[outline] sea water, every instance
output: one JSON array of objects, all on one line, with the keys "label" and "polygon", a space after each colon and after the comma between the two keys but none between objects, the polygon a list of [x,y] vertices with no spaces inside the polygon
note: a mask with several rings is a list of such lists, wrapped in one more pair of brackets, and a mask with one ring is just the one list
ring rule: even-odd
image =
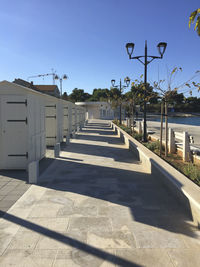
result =
[{"label": "sea water", "polygon": [[[200,126],[200,117],[168,117],[168,122],[171,123],[181,124],[192,125]],[[146,120],[151,121],[160,121],[160,117],[156,117],[152,118],[149,118]]]}]

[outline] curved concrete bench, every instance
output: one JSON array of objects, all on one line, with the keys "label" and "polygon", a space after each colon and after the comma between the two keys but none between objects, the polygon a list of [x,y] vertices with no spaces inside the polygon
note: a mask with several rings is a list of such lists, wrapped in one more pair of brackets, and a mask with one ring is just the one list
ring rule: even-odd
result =
[{"label": "curved concrete bench", "polygon": [[113,123],[111,123],[111,126],[125,144],[127,144],[130,150],[134,152],[134,153],[141,162],[143,164],[145,164],[145,167],[149,173],[155,175],[158,179],[162,179],[162,181],[186,208],[190,211],[194,221],[196,225],[200,228],[200,187],[198,186],[185,176],[165,161],[148,149],[135,139],[129,135],[119,127]]}]

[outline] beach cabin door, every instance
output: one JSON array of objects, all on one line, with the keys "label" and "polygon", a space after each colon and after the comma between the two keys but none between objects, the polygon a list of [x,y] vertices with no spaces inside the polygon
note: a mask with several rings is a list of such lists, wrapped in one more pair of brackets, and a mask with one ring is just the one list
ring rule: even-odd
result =
[{"label": "beach cabin door", "polygon": [[49,102],[46,106],[46,145],[49,146],[54,146],[56,144],[57,140],[57,126],[57,107],[55,103],[53,103]]},{"label": "beach cabin door", "polygon": [[25,169],[27,165],[28,159],[28,143],[27,145],[28,137],[28,130],[27,107],[27,101],[26,96],[8,95],[2,95],[1,98],[1,110],[0,114],[1,126],[1,140],[2,148],[1,146],[2,159],[2,163],[1,165],[3,169]]}]

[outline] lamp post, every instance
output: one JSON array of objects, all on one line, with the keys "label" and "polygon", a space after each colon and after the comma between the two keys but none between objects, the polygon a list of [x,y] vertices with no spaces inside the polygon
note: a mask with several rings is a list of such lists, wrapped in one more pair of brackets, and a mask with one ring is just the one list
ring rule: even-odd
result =
[{"label": "lamp post", "polygon": [[56,80],[60,80],[60,85],[61,99],[62,97],[62,80],[64,80],[68,79],[68,77],[65,73],[61,78],[57,75],[55,75],[54,79]]},{"label": "lamp post", "polygon": [[[120,91],[120,96],[121,96],[123,88],[128,87],[130,84],[130,78],[127,76],[124,80],[124,81],[126,84],[127,85],[122,85],[121,79],[120,78],[120,83],[119,85],[115,85],[115,81],[113,78],[111,81],[112,87],[117,88],[119,87]],[[121,115],[122,105],[120,100],[120,125],[122,121]]]},{"label": "lamp post", "polygon": [[[147,41],[145,41],[145,56],[138,56],[132,57],[132,55],[134,48],[134,43],[127,43],[126,46],[127,52],[129,56],[129,59],[136,59],[141,62],[144,66],[144,83],[145,87],[144,94],[144,122],[143,141],[145,142],[147,141],[147,137],[146,120],[146,100],[147,76],[147,65],[153,61],[155,59],[162,59],[167,46],[167,43],[163,42],[160,42],[157,46],[160,56],[151,56],[147,55]],[[140,59],[143,58],[144,58],[144,62]],[[147,59],[150,58],[150,60]]]}]

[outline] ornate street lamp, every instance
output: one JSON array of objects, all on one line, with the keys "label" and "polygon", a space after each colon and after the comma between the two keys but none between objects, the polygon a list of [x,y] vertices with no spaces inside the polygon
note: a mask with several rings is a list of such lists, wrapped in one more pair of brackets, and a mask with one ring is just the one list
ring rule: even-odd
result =
[{"label": "ornate street lamp", "polygon": [[[143,56],[138,56],[132,57],[132,56],[134,49],[134,43],[127,43],[126,46],[127,54],[129,55],[129,59],[136,59],[140,61],[144,66],[144,83],[145,87],[144,94],[144,122],[143,141],[145,142],[147,141],[147,137],[146,120],[146,93],[147,75],[147,65],[153,61],[155,59],[162,59],[166,49],[167,45],[168,44],[164,42],[160,42],[157,46],[160,56],[151,56],[147,55],[147,41],[145,41],[145,55]],[[144,62],[140,59],[143,58],[144,58]],[[147,59],[150,58],[150,60]]]},{"label": "ornate street lamp", "polygon": [[161,54],[161,58],[162,58],[165,52],[167,45],[168,44],[164,42],[160,42],[157,46],[160,56]]},{"label": "ornate street lamp", "polygon": [[124,83],[125,81],[127,88],[130,84],[130,78],[128,76],[124,79]]},{"label": "ornate street lamp", "polygon": [[115,80],[113,78],[111,81],[112,87],[115,87]]},{"label": "ornate street lamp", "polygon": [[127,52],[130,58],[131,58],[132,52],[133,54],[134,46],[135,46],[134,43],[127,43],[126,46]]},{"label": "ornate street lamp", "polygon": [[[124,81],[126,85],[122,85],[121,79],[120,78],[120,83],[119,85],[115,85],[115,80],[113,79],[112,78],[111,83],[112,87],[117,88],[119,87],[120,91],[120,95],[122,94],[122,90],[130,85],[130,78],[127,76],[124,80]],[[122,121],[121,115],[122,105],[120,101],[120,125]]]},{"label": "ornate street lamp", "polygon": [[55,75],[54,79],[56,80],[60,80],[60,85],[61,99],[62,97],[62,80],[64,80],[68,79],[68,77],[65,73],[61,78],[57,75]]}]

